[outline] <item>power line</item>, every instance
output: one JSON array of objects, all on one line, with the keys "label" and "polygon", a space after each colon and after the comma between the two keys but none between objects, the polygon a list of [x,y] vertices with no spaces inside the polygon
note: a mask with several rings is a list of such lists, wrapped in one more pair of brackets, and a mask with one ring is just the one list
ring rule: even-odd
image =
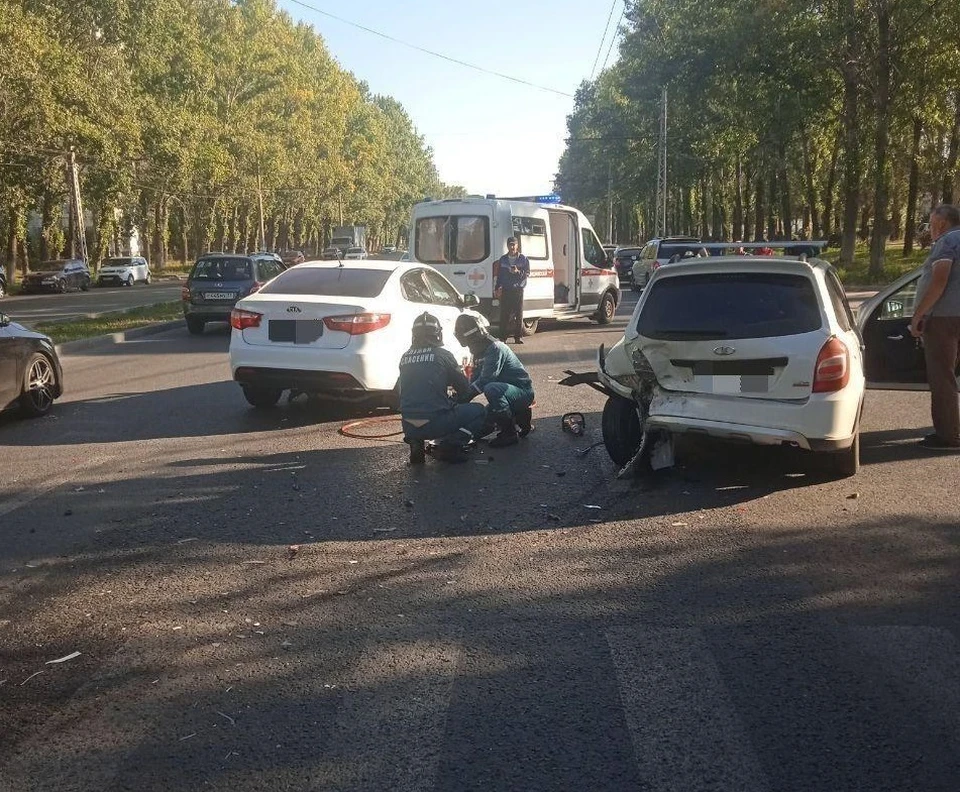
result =
[{"label": "power line", "polygon": [[592,82],[594,76],[599,58],[605,42],[611,19],[617,3],[620,0],[613,0],[606,22],[603,34],[601,38],[590,75],[590,79]]},{"label": "power line", "polygon": [[494,71],[417,45],[397,38],[387,34],[320,9],[300,0],[289,0],[289,2],[308,9],[322,15],[371,34],[412,49],[470,69],[540,90],[573,99],[573,94],[530,82],[517,77]]},{"label": "power line", "polygon": [[619,32],[619,28],[625,14],[626,6],[622,10],[614,33],[611,39],[603,64],[601,68],[601,72],[605,69],[615,42],[617,38],[617,33]]}]

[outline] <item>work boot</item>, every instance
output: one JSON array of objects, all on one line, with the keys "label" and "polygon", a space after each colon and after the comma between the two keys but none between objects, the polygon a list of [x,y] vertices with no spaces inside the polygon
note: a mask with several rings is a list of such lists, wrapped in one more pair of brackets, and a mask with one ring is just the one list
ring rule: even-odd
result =
[{"label": "work boot", "polygon": [[489,442],[489,446],[495,448],[507,447],[518,443],[519,439],[512,415],[502,419],[498,419],[499,432],[495,438]]},{"label": "work boot", "polygon": [[518,411],[516,415],[516,422],[518,429],[519,438],[525,438],[534,429],[534,425],[532,423],[532,410],[528,407]]},{"label": "work boot", "polygon": [[409,463],[412,465],[420,465],[425,463],[425,444],[423,440],[405,440],[410,446],[410,452]]}]

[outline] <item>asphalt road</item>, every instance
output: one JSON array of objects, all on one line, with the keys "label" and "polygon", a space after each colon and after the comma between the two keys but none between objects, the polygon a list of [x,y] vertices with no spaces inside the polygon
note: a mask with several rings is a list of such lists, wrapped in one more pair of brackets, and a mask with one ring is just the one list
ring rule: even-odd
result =
[{"label": "asphalt road", "polygon": [[87,292],[75,291],[62,294],[38,294],[7,297],[0,301],[0,311],[8,315],[15,321],[29,326],[42,322],[69,320],[103,313],[180,300],[181,285],[180,281],[155,281],[149,285],[139,284],[132,287],[93,287]]},{"label": "asphalt road", "polygon": [[[197,339],[180,330],[64,358],[68,391],[49,418],[29,422],[0,416],[0,438],[9,460],[0,487],[0,788],[6,790],[545,790],[956,790],[960,773],[960,507],[957,456],[929,456],[911,444],[927,427],[927,395],[870,392],[864,418],[863,471],[852,481],[821,481],[812,458],[763,449],[704,445],[681,447],[676,468],[651,478],[618,483],[602,448],[580,454],[599,438],[600,394],[555,385],[565,367],[590,367],[596,346],[619,333],[580,322],[540,333],[519,350],[536,379],[538,429],[518,447],[481,454],[465,465],[408,468],[402,444],[345,438],[336,430],[356,413],[298,401],[264,413],[249,409],[227,371],[227,330],[214,327]],[[586,438],[561,433],[558,416],[573,408],[587,414]]]}]

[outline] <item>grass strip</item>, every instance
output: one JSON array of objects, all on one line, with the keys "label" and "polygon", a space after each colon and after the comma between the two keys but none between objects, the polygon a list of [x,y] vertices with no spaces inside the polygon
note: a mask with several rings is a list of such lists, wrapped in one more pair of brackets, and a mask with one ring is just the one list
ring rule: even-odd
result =
[{"label": "grass strip", "polygon": [[181,302],[175,301],[150,306],[140,307],[120,312],[112,312],[93,318],[82,318],[68,321],[44,322],[33,325],[32,329],[49,336],[57,344],[115,333],[177,319],[182,319],[183,311]]}]

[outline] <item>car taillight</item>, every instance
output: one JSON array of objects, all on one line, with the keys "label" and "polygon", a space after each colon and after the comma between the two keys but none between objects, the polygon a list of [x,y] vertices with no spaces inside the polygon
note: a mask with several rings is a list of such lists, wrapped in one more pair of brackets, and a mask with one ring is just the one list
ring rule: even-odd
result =
[{"label": "car taillight", "polygon": [[264,284],[259,282],[254,282],[249,291],[248,294],[252,294],[260,290]]},{"label": "car taillight", "polygon": [[191,299],[191,295],[190,290],[188,286],[183,286],[181,290],[181,301],[188,301]]},{"label": "car taillight", "polygon": [[659,260],[654,260],[652,264],[652,269],[655,270],[660,268],[661,264]]},{"label": "car taillight", "polygon": [[323,319],[324,324],[329,330],[349,333],[351,335],[358,335],[368,333],[383,328],[389,324],[392,315],[381,313],[359,313],[355,314],[327,317]]},{"label": "car taillight", "polygon": [[846,345],[837,337],[832,337],[824,345],[819,352],[815,369],[812,391],[816,393],[835,392],[841,390],[849,383],[850,369],[849,351]]},{"label": "car taillight", "polygon": [[261,323],[262,315],[255,312],[235,308],[231,311],[230,318],[231,327],[235,329],[240,330],[259,327]]}]

